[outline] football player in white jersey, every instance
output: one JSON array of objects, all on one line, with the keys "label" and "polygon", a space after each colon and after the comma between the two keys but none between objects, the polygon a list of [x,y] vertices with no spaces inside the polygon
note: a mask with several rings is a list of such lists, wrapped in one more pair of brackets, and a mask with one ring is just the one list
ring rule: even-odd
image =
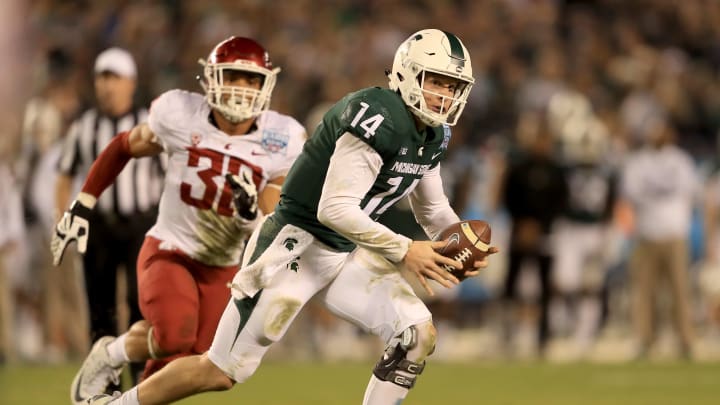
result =
[{"label": "football player in white jersey", "polygon": [[605,125],[593,113],[567,122],[558,131],[562,148],[563,164],[568,190],[568,199],[561,216],[555,224],[553,250],[555,257],[552,271],[556,293],[556,304],[553,310],[568,314],[567,332],[572,340],[572,346],[561,353],[567,360],[581,359],[589,354],[599,331],[602,315],[602,297],[609,260],[609,254],[613,233],[611,221],[616,202],[617,188],[617,175],[615,170],[608,162],[609,144],[610,140]]},{"label": "football player in white jersey", "polygon": [[[449,126],[458,120],[473,82],[469,53],[456,35],[431,28],[411,35],[397,50],[388,88],[370,87],[349,94],[328,110],[287,176],[277,208],[252,235],[243,262],[247,262],[232,281],[233,296],[225,310],[208,354],[181,358],[116,399],[104,394],[90,399],[89,404],[165,404],[204,391],[225,390],[253,375],[267,350],[284,335],[294,318],[311,297],[317,294],[333,312],[382,337],[388,345],[374,369],[363,400],[364,405],[398,405],[416,382],[434,348],[436,333],[430,312],[400,272],[417,279],[431,294],[430,279],[448,288],[459,281],[441,265],[461,268],[462,264],[437,252],[447,241],[414,241],[374,221],[388,208],[408,195],[415,215],[431,239],[458,219],[443,191],[438,165],[446,151],[451,134]],[[478,260],[466,275],[475,276],[488,260]]]},{"label": "football player in white jersey", "polygon": [[151,106],[148,122],[117,136],[96,160],[80,193],[57,225],[52,245],[55,262],[59,263],[69,242],[76,239],[79,252],[84,251],[89,229],[86,213],[93,209],[97,199],[131,158],[167,152],[168,166],[156,224],[149,230],[138,258],[139,303],[144,320],[133,324],[126,333],[118,337],[104,337],[96,343],[72,383],[71,398],[75,404],[83,403],[93,393],[103,392],[111,381],[116,381],[125,363],[147,360],[144,378],[158,370],[175,357],[207,351],[211,344],[216,327],[230,295],[228,284],[238,269],[244,242],[264,215],[272,211],[279,200],[281,185],[289,168],[300,152],[306,137],[304,129],[295,119],[267,109],[279,69],[273,67],[266,50],[251,38],[231,37],[218,44],[203,63],[205,95],[172,89],[158,97]]}]

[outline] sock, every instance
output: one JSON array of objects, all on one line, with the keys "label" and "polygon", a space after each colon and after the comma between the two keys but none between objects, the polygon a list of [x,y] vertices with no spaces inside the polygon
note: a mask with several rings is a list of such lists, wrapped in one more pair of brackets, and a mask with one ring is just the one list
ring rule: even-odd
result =
[{"label": "sock", "polygon": [[363,401],[363,405],[400,405],[407,395],[408,389],[397,385],[391,382],[379,380],[375,375],[372,375],[367,387]]},{"label": "sock", "polygon": [[600,321],[601,311],[601,306],[599,300],[594,297],[585,297],[580,303],[578,310],[578,321],[574,338],[578,345],[581,347],[589,348],[595,338]]},{"label": "sock", "polygon": [[119,398],[115,399],[108,404],[110,405],[139,405],[138,394],[138,387],[136,386],[122,394]]},{"label": "sock", "polygon": [[119,336],[113,341],[106,346],[109,356],[111,366],[116,367],[123,365],[129,362],[130,360],[125,349],[125,341],[128,333],[126,333]]}]

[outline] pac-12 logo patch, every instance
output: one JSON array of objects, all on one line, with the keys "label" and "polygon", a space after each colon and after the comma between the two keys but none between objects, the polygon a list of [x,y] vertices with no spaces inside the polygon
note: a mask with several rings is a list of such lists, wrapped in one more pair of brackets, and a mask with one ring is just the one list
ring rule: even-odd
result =
[{"label": "pac-12 logo patch", "polygon": [[286,153],[287,146],[289,141],[289,135],[286,133],[277,131],[270,129],[263,129],[261,143],[262,148],[271,153]]}]

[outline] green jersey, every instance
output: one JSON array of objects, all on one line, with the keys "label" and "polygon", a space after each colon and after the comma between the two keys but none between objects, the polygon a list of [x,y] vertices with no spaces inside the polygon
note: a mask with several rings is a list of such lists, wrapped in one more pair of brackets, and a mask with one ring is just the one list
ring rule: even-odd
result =
[{"label": "green jersey", "polygon": [[[313,234],[317,239],[331,247],[341,251],[350,251],[356,246],[344,237],[323,225],[317,219],[317,211],[331,156],[334,152],[337,140],[345,133],[349,133],[366,143],[378,153],[383,163],[374,183],[359,205],[375,221],[386,210],[413,190],[427,170],[435,167],[444,155],[450,139],[450,130],[448,126],[428,127],[422,131],[417,130],[413,116],[406,107],[399,94],[391,90],[374,87],[351,93],[334,105],[325,115],[313,135],[305,144],[302,152],[288,173],[282,190],[280,203],[274,212],[279,220],[299,227]],[[347,167],[346,171],[352,171],[353,167]]]}]

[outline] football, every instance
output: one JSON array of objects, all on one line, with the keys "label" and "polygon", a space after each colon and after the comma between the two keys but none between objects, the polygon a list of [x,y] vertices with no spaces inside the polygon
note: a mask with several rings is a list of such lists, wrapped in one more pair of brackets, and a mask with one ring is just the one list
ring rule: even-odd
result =
[{"label": "football", "polygon": [[469,270],[472,270],[475,261],[481,260],[487,256],[490,247],[491,233],[491,228],[487,222],[480,220],[470,220],[459,222],[451,225],[444,229],[435,239],[439,241],[443,241],[447,240],[447,244],[438,252],[444,256],[459,260],[463,265],[463,269],[456,269],[450,266],[444,265],[445,269],[450,272],[461,281],[465,278],[464,273]]}]

